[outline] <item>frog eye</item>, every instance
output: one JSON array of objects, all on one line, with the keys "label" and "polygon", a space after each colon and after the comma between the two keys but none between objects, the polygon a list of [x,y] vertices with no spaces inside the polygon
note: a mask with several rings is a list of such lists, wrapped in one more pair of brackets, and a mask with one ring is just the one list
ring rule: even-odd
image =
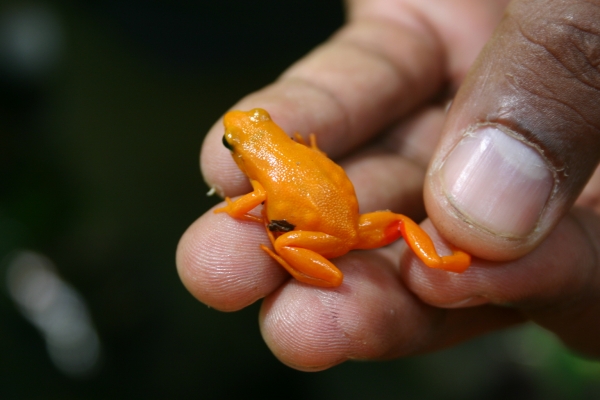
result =
[{"label": "frog eye", "polygon": [[233,146],[227,141],[226,135],[224,135],[222,139],[222,142],[225,147],[229,150],[233,152],[234,150]]}]

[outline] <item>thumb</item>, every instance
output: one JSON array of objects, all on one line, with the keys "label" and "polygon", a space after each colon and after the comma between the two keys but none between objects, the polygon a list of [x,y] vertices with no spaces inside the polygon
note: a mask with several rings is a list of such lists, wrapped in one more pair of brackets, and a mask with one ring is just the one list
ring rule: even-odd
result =
[{"label": "thumb", "polygon": [[521,0],[511,2],[501,23],[473,66],[454,100],[445,125],[443,137],[433,158],[425,187],[425,199],[428,213],[441,234],[455,244],[477,256],[493,260],[509,260],[526,254],[544,239],[570,208],[597,166],[600,153],[600,7],[585,0]]}]

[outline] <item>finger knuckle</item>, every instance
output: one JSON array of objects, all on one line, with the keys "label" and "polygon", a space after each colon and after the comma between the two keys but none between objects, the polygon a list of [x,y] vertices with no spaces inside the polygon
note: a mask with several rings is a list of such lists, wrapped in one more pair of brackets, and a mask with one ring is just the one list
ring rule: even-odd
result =
[{"label": "finger knuckle", "polygon": [[[519,17],[517,23],[527,51],[522,52],[521,74],[517,74],[515,78],[519,87],[544,100],[542,104],[547,105],[548,100],[553,103],[552,108],[561,110],[560,114],[571,124],[576,123],[583,130],[591,130],[597,135],[600,131],[600,113],[598,113],[598,100],[600,96],[600,5],[585,1],[569,2],[568,9],[555,6],[551,14],[525,13]],[[545,2],[561,4],[566,2]]]}]

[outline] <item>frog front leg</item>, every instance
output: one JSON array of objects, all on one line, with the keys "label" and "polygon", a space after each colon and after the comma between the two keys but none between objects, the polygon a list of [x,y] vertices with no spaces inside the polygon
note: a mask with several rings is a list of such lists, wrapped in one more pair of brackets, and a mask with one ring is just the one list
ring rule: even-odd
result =
[{"label": "frog front leg", "polygon": [[[263,245],[259,246],[280,264],[298,281],[321,287],[337,287],[342,283],[343,273],[333,264],[325,256],[332,258],[344,254],[348,251],[339,251],[345,248],[343,241],[333,236],[321,232],[301,231],[293,231],[283,234],[275,239],[272,233],[268,231],[274,251]],[[331,249],[337,249],[334,254]]]},{"label": "frog front leg", "polygon": [[452,255],[442,256],[438,255],[432,240],[422,228],[408,217],[388,211],[381,211],[361,215],[359,219],[359,242],[356,249],[369,249],[381,247],[393,242],[402,236],[415,254],[429,267],[459,273],[463,272],[469,267],[471,260],[470,255],[452,246]]},{"label": "frog front leg", "polygon": [[224,198],[227,203],[227,206],[215,210],[214,213],[218,213],[225,212],[232,217],[237,219],[256,222],[263,222],[262,218],[247,213],[262,203],[267,199],[267,193],[261,184],[258,181],[252,180],[250,182],[254,190],[252,192],[245,195],[234,201],[233,201],[228,197]]}]

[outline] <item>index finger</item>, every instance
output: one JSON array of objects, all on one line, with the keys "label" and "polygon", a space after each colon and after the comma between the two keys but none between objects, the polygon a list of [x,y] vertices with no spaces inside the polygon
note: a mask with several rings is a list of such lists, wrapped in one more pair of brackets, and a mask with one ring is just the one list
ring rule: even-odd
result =
[{"label": "index finger", "polygon": [[[244,98],[232,108],[249,109],[256,107],[267,109],[274,120],[288,133],[298,132],[302,134],[317,132],[319,147],[333,158],[340,156],[364,141],[390,123],[418,105],[438,90],[443,82],[443,54],[435,34],[414,14],[411,23],[401,23],[388,19],[363,18],[357,17],[325,43],[290,68],[273,84]],[[221,194],[239,195],[249,188],[245,178],[232,161],[229,152],[223,148],[221,140],[223,133],[222,124],[219,120],[210,130],[204,142],[201,154],[201,166],[205,180]],[[407,11],[404,16],[405,20],[411,20],[411,12]]]}]

